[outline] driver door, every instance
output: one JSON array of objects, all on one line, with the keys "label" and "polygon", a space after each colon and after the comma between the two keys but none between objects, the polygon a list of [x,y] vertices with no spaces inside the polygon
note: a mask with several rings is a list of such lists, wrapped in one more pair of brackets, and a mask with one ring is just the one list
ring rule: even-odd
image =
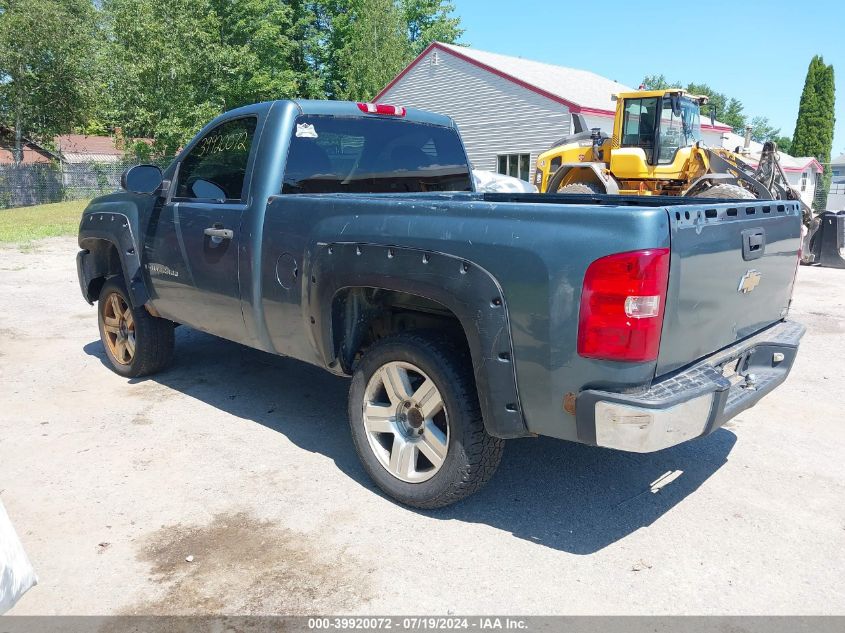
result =
[{"label": "driver door", "polygon": [[238,278],[238,249],[242,220],[249,198],[247,173],[258,119],[251,116],[225,121],[211,130],[192,147],[177,168],[171,194],[152,217],[145,247],[146,265],[153,291],[153,304],[163,316],[197,329],[240,342],[245,336]]}]

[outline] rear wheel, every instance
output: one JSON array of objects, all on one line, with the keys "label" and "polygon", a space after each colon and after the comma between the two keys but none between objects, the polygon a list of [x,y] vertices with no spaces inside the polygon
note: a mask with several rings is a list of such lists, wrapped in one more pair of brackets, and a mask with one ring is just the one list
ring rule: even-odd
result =
[{"label": "rear wheel", "polygon": [[705,198],[742,199],[756,199],[754,194],[740,186],[732,184],[718,184],[708,189],[701,193],[696,195],[696,197]]},{"label": "rear wheel", "polygon": [[557,190],[557,193],[578,194],[586,194],[588,195],[601,193],[595,185],[588,183],[573,183],[564,186]]},{"label": "rear wheel", "polygon": [[100,336],[113,371],[124,377],[137,377],[152,374],[166,367],[172,359],[174,345],[173,322],[154,317],[143,307],[137,308],[132,306],[124,282],[120,276],[113,276],[105,282],[100,292],[98,303],[98,317]]},{"label": "rear wheel", "polygon": [[419,508],[438,508],[454,503],[477,491],[491,478],[501,459],[504,442],[486,433],[479,406],[470,362],[466,351],[435,334],[403,333],[381,340],[369,349],[355,369],[349,395],[349,416],[354,446],[367,473],[385,493],[402,503]]}]

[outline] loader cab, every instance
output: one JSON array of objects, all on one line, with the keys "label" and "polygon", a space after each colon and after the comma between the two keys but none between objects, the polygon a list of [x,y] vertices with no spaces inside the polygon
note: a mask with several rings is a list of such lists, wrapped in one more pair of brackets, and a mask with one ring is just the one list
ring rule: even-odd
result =
[{"label": "loader cab", "polygon": [[617,178],[641,179],[657,176],[656,171],[660,171],[659,178],[671,177],[671,173],[666,174],[667,168],[659,169],[659,166],[669,166],[678,162],[679,150],[692,147],[701,139],[700,106],[707,98],[687,94],[681,90],[662,90],[658,91],[641,91],[617,95],[617,105],[613,136],[618,140],[618,147],[612,150],[610,169]]}]

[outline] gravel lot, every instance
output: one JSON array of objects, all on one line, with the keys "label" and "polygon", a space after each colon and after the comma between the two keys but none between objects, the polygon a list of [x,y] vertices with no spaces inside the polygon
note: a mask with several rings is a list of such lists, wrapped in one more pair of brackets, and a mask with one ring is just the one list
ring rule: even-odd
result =
[{"label": "gravel lot", "polygon": [[[25,252],[7,246],[0,250],[0,495],[41,579],[13,610],[14,614],[216,613],[521,614],[778,614],[845,613],[845,271],[802,267],[791,315],[809,326],[797,364],[787,384],[712,436],[652,455],[627,454],[546,439],[510,441],[499,473],[482,492],[458,506],[432,513],[401,508],[380,495],[366,478],[354,455],[345,415],[347,382],[311,367],[251,350],[184,328],[177,329],[177,359],[171,370],[149,379],[127,381],[108,371],[97,333],[96,314],[80,297],[74,265],[75,239],[55,237]],[[667,473],[676,477],[660,489],[651,484]]]}]

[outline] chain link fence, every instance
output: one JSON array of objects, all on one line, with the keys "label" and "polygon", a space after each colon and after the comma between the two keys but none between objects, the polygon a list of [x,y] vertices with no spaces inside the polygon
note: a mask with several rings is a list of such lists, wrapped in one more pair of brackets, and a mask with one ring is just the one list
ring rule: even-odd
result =
[{"label": "chain link fence", "polygon": [[[120,186],[120,176],[126,168],[138,163],[138,161],[109,155],[89,154],[71,163],[57,160],[52,162],[21,164],[0,164],[0,209],[75,200],[83,200],[118,190]],[[171,161],[172,157],[163,157],[147,161],[165,168]]]}]

